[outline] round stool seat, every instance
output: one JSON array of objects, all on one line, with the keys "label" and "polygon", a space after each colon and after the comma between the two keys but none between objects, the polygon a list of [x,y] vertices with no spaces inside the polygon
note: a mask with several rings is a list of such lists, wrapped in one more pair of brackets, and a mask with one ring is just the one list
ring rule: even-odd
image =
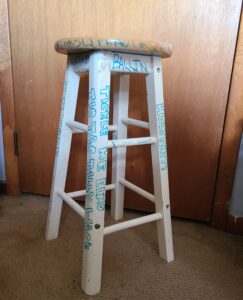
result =
[{"label": "round stool seat", "polygon": [[148,41],[124,39],[114,39],[110,38],[106,39],[105,38],[89,37],[80,37],[76,38],[66,38],[59,40],[55,43],[55,48],[57,52],[64,54],[76,54],[98,49],[101,50],[107,50],[121,52],[138,54],[153,55],[160,56],[164,58],[170,57],[172,53],[172,47],[170,44],[166,43]]}]

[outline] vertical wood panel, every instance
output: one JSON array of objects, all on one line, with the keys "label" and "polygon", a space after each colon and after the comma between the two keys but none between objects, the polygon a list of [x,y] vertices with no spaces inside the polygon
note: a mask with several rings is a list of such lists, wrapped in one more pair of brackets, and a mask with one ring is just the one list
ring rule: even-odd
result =
[{"label": "vertical wood panel", "polygon": [[0,0],[0,98],[2,110],[3,136],[5,159],[6,178],[7,184],[7,193],[11,195],[19,195],[18,169],[18,165],[17,158],[14,153],[14,138],[15,122],[14,101],[13,86],[12,69],[10,47],[9,28],[8,11],[8,7],[7,0]]},{"label": "vertical wood panel", "polygon": [[[229,85],[240,11],[241,0],[220,1],[216,0],[182,0],[150,1],[133,0],[67,1],[63,0],[43,1],[9,0],[15,88],[17,113],[16,117],[20,141],[20,172],[22,190],[44,194],[48,194],[50,189],[59,113],[64,75],[65,57],[54,52],[53,45],[56,39],[67,36],[90,35],[168,41],[175,47],[172,58],[164,61],[165,95],[165,104],[168,141],[172,214],[202,220],[208,220],[210,216],[218,158]],[[151,192],[153,191],[150,152],[149,147],[128,149],[127,178]],[[74,136],[67,188],[72,189],[84,187],[85,137]],[[134,117],[144,120],[148,119],[145,97],[144,77],[132,78],[129,114]],[[79,92],[79,103],[76,114],[78,120],[85,120],[87,111],[87,77],[81,79],[84,89]],[[142,198],[127,190],[126,195],[126,205],[131,207],[152,210],[153,206]],[[143,135],[144,131],[130,128],[128,136]]]},{"label": "vertical wood panel", "polygon": [[215,200],[212,218],[212,225],[217,228],[243,234],[243,220],[241,219],[234,220],[228,213],[230,199],[232,191],[236,165],[237,161],[241,135],[243,131],[243,19],[241,16],[241,21],[237,44],[230,92],[227,112],[224,132],[221,151],[219,168],[216,186]]}]

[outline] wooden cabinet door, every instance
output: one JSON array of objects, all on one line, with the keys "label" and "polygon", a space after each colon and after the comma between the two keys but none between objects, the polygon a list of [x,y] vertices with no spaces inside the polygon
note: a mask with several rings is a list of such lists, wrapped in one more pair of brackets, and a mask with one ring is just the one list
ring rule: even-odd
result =
[{"label": "wooden cabinet door", "polygon": [[[20,182],[22,191],[49,195],[51,183],[58,123],[62,94],[66,57],[55,52],[53,46],[56,39],[69,36],[89,35],[164,41],[170,42],[174,48],[173,56],[163,62],[164,68],[164,83],[171,201],[173,215],[200,220],[209,220],[213,198],[215,181],[231,74],[241,7],[241,0],[197,0],[154,0],[114,1],[108,0],[92,1],[88,0],[72,1],[61,0],[45,1],[9,0],[10,27],[13,67],[17,131],[19,135],[19,162]],[[127,179],[153,193],[150,151],[149,145],[139,148],[129,148],[127,154]],[[73,139],[67,183],[67,190],[77,190],[85,187],[86,137],[76,134]],[[131,80],[129,113],[131,117],[143,120],[147,119],[145,80],[142,76],[132,76]],[[87,76],[83,75],[81,81],[76,118],[83,122],[87,122]],[[152,204],[130,191],[126,191],[126,206],[138,209],[153,210]],[[129,128],[129,137],[148,134],[140,129]]]}]

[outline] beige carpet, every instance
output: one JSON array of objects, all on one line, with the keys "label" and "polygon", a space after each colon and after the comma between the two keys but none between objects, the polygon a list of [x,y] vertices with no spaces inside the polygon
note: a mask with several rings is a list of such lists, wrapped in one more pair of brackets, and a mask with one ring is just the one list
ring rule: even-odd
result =
[{"label": "beige carpet", "polygon": [[[174,245],[175,249],[175,261],[169,264],[162,262],[158,254],[156,235],[156,225],[152,223],[110,235],[105,237],[102,288],[101,293],[94,297],[88,297],[80,289],[81,260],[82,252],[82,221],[71,209],[65,206],[62,217],[59,239],[49,242],[44,241],[44,233],[46,221],[48,204],[48,198],[34,195],[24,195],[18,198],[1,196],[0,201],[0,300],[22,299],[20,300],[77,299],[185,299],[230,300],[243,299],[243,238],[218,231],[211,228],[206,225],[177,219],[173,220]],[[125,215],[127,219],[142,215],[139,213],[126,211]],[[111,223],[108,210],[105,223]]]}]

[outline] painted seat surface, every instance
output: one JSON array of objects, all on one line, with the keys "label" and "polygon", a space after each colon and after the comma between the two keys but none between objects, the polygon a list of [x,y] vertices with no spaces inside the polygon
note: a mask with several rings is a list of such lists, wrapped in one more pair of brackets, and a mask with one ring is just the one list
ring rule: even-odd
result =
[{"label": "painted seat surface", "polygon": [[75,38],[66,38],[59,40],[55,43],[55,48],[57,52],[64,54],[76,54],[99,49],[100,50],[106,50],[137,54],[150,55],[160,56],[164,58],[170,57],[172,53],[172,46],[168,43],[157,42],[149,41],[122,39],[114,39],[110,38],[106,39],[104,38],[80,37]]}]

